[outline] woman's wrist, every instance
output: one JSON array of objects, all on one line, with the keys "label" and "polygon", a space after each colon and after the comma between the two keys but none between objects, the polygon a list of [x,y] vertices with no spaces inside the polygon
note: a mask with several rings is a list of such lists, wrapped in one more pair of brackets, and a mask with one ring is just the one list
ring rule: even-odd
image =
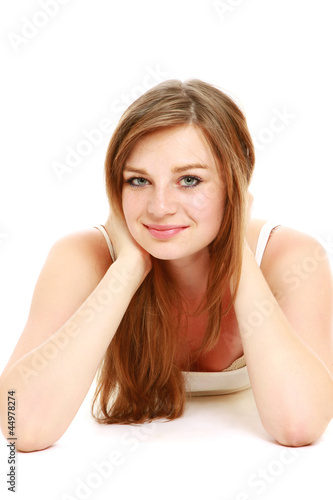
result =
[{"label": "woman's wrist", "polygon": [[118,272],[132,280],[142,282],[151,270],[151,265],[150,256],[146,257],[137,252],[130,250],[125,250],[120,253],[116,260],[111,267],[116,268]]}]

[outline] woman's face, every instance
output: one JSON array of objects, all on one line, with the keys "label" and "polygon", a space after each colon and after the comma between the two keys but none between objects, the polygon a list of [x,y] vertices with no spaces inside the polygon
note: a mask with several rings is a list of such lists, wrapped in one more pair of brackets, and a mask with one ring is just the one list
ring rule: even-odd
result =
[{"label": "woman's face", "polygon": [[224,185],[218,172],[215,160],[201,130],[195,124],[161,129],[145,136],[138,141],[130,153],[123,170],[123,187],[122,196],[125,219],[130,232],[139,245],[156,258],[164,260],[174,260],[194,256],[200,252],[207,251],[207,247],[216,237],[222,221],[225,195]]}]

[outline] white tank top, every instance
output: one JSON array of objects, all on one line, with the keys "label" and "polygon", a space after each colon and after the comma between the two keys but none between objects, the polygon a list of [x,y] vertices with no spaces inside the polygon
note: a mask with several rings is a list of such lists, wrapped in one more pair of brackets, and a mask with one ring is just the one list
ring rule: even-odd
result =
[{"label": "white tank top", "polygon": [[[186,388],[187,392],[194,396],[199,396],[219,394],[226,394],[240,391],[250,387],[250,383],[244,355],[237,359],[227,368],[220,372],[183,372],[185,378]],[[262,226],[258,240],[255,255],[256,262],[260,267],[266,246],[272,231],[280,225],[273,221],[268,221]],[[116,259],[114,250],[108,234],[103,225],[94,226],[101,231],[104,236],[109,249],[112,260]]]}]

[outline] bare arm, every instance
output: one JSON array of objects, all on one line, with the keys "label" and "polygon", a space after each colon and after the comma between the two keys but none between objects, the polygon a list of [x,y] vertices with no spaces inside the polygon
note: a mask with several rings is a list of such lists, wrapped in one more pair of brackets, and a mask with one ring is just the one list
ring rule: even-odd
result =
[{"label": "bare arm", "polygon": [[6,412],[7,392],[14,389],[17,403],[16,420],[17,449],[24,451],[33,451],[48,447],[61,437],[73,419],[89,389],[104,354],[118,327],[131,299],[151,268],[137,250],[127,247],[103,275],[105,268],[96,258],[95,249],[88,248],[78,251],[78,242],[65,238],[52,249],[37,283],[27,324],[10,361],[1,377],[0,392],[0,416],[2,432],[6,433]]},{"label": "bare arm", "polygon": [[333,376],[332,319],[333,292],[331,271],[325,251],[314,239],[286,228],[281,228],[275,233],[268,244],[261,271],[258,266],[250,249],[245,247],[241,280],[235,303],[235,308],[250,378],[256,402],[262,422],[266,430],[281,444],[296,446],[310,444],[321,436],[333,416]]}]

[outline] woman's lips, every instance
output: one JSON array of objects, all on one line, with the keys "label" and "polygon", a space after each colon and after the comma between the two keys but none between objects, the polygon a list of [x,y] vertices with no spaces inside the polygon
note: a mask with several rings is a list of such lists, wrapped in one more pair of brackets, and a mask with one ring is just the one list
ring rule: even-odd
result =
[{"label": "woman's lips", "polygon": [[149,233],[153,236],[158,239],[167,239],[172,237],[186,229],[187,229],[188,226],[184,226],[162,225],[144,225],[147,229]]}]

